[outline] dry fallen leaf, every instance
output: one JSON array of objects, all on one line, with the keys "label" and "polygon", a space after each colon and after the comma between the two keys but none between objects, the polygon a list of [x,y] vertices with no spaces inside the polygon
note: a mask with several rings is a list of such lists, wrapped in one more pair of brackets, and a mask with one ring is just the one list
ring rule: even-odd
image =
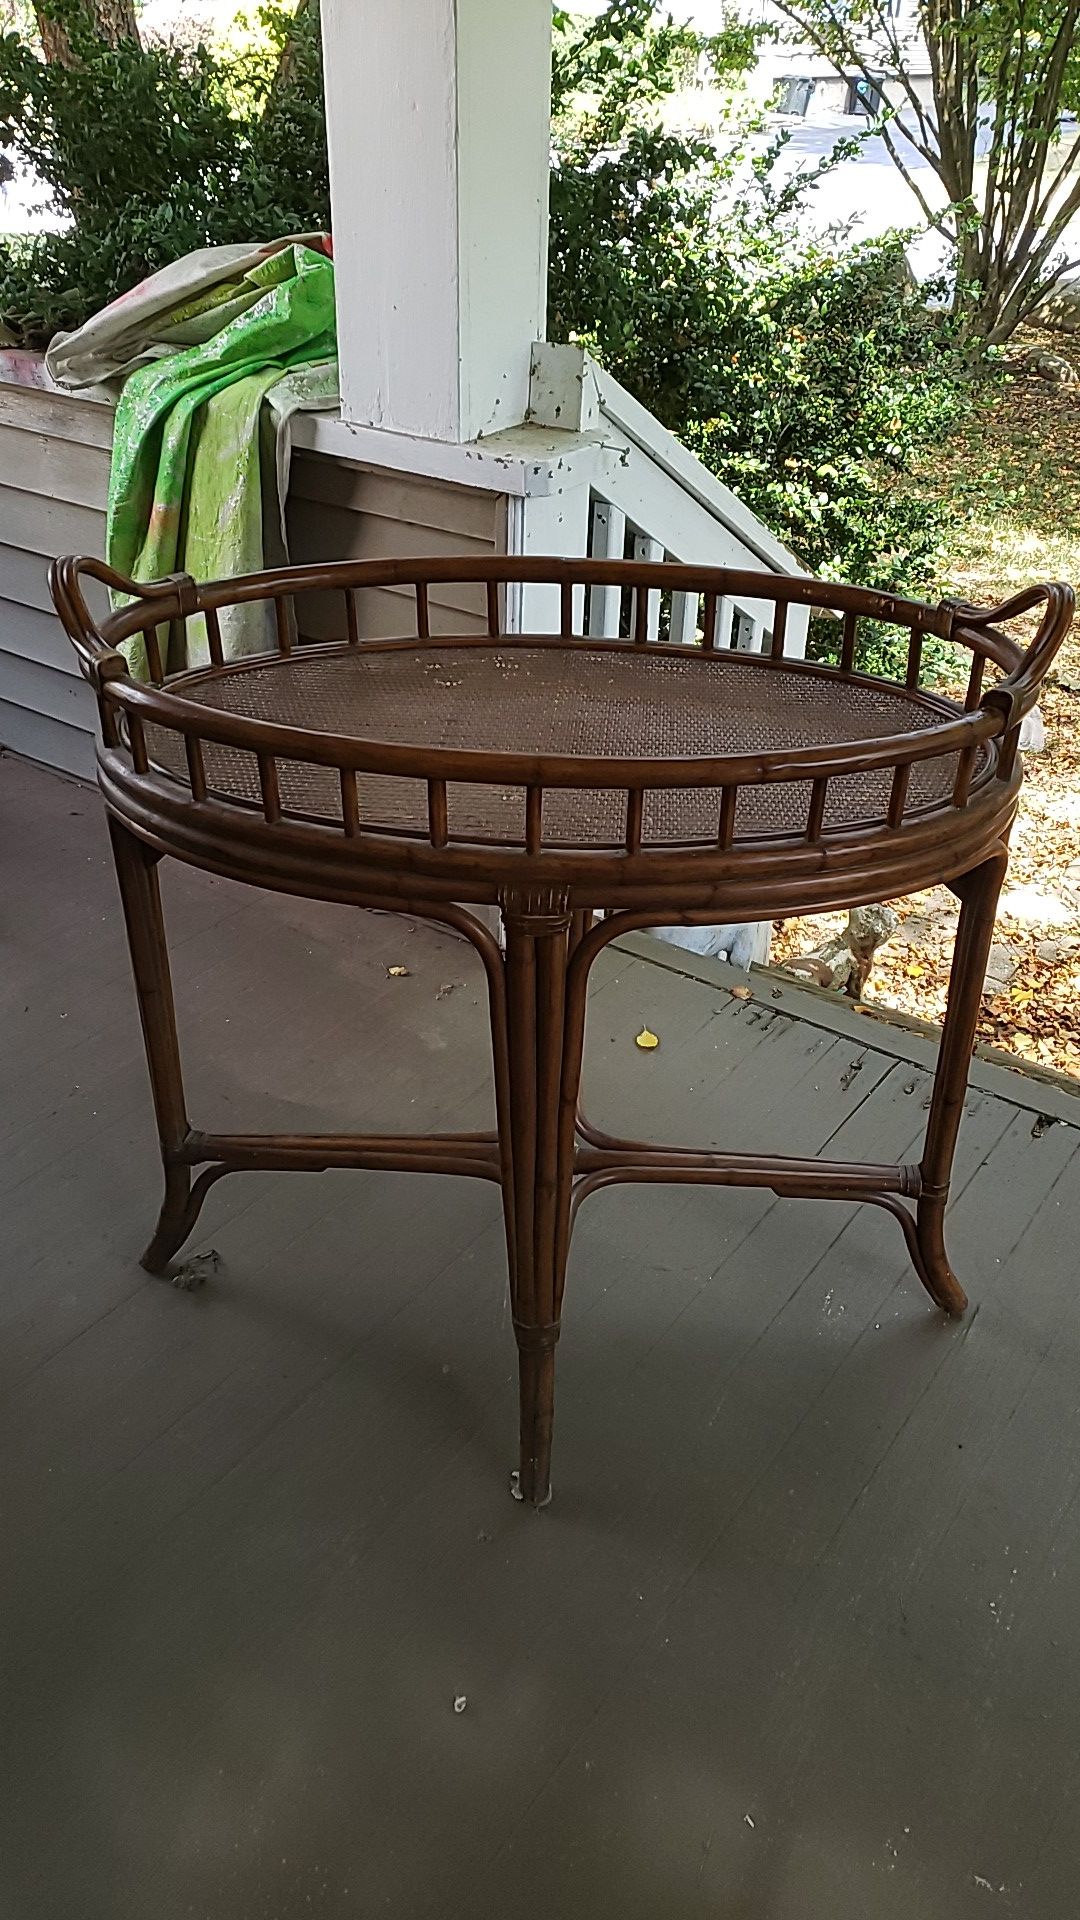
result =
[{"label": "dry fallen leaf", "polygon": [[731,997],[741,1000],[750,1000],[753,994],[748,986],[738,985],[730,989]]},{"label": "dry fallen leaf", "polygon": [[637,1035],[635,1041],[636,1046],[642,1050],[653,1050],[659,1046],[659,1037],[644,1025],[642,1029]]},{"label": "dry fallen leaf", "polygon": [[387,968],[387,977],[394,978],[405,977],[409,977],[409,969],[403,965],[392,965]]}]

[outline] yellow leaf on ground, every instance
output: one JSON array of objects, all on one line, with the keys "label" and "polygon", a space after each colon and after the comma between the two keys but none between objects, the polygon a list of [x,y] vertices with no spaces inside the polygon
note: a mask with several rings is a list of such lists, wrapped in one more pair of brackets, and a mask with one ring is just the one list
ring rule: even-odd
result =
[{"label": "yellow leaf on ground", "polygon": [[635,1043],[638,1048],[644,1050],[652,1050],[658,1047],[659,1043],[658,1036],[647,1028],[643,1026],[642,1030],[636,1036]]},{"label": "yellow leaf on ground", "polygon": [[391,978],[409,977],[409,969],[403,965],[392,965],[387,968],[387,976]]}]

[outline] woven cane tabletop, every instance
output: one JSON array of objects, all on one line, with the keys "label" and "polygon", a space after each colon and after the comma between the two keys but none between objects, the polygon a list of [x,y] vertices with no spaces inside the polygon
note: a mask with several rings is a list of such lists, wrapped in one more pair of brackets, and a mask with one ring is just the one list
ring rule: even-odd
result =
[{"label": "woven cane tabletop", "polygon": [[[813,674],[796,665],[767,665],[739,653],[624,645],[605,648],[577,642],[461,644],[452,639],[413,645],[363,646],[329,653],[301,648],[285,658],[173,680],[169,693],[229,714],[377,743],[501,754],[557,754],[595,760],[713,757],[882,740],[939,726],[960,712],[947,701],[878,683]],[[548,787],[544,796],[544,842],[552,847],[619,845],[625,826],[625,792],[605,787],[593,766],[582,789]],[[524,837],[524,793],[521,785],[450,782],[448,795],[451,838],[519,845]],[[645,792],[642,845],[714,843],[720,795],[715,789],[667,787]],[[423,779],[361,772],[358,778],[361,820],[371,829],[428,835],[427,789]],[[801,833],[811,792],[808,780],[740,788],[736,826],[737,835]],[[282,758],[277,762],[283,811],[341,823],[340,785],[336,770]],[[835,778],[829,784],[824,826],[853,826],[882,820],[889,802],[890,768]],[[204,750],[207,786],[221,798],[260,804],[259,769],[253,752],[207,743]],[[956,754],[944,754],[912,765],[907,812],[947,805],[956,773]],[[147,727],[151,760],[186,783],[183,741],[169,730]],[[988,763],[984,747],[974,769],[976,782]]]}]

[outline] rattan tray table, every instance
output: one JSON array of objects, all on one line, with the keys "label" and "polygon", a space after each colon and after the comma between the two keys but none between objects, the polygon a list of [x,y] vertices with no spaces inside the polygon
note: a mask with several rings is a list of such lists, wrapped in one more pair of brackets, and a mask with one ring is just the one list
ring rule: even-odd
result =
[{"label": "rattan tray table", "polygon": [[[572,1221],[586,1196],[617,1181],[754,1184],[784,1195],[871,1202],[900,1222],[916,1272],[938,1307],[959,1314],[967,1301],[945,1253],[943,1223],[979,1002],[1021,775],[1019,729],[1072,616],[1070,589],[1038,586],[996,610],[922,603],[812,580],[645,563],[491,558],[301,566],[202,586],[185,577],[138,586],[85,559],[55,563],[53,596],[100,703],[99,764],[138,992],[164,1168],[165,1202],[143,1264],[163,1273],[193,1228],[209,1185],[233,1169],[392,1169],[485,1177],[501,1187],[522,1395],[516,1493],[537,1506],[548,1500],[556,1350]],[[757,920],[879,901],[944,881],[962,901],[954,964],[923,1154],[918,1165],[881,1165],[708,1150],[608,1136],[590,1125],[578,1104],[589,967],[611,938],[648,926]],[[472,1135],[234,1135],[196,1130],[187,1116],[156,867],[163,854],[256,885],[362,907],[408,911],[455,928],[477,948],[487,978],[496,1092],[495,1125]],[[720,610],[732,595],[772,605],[769,650],[754,655],[719,645]],[[221,611],[258,600],[268,608],[273,650],[227,662]],[[966,694],[954,702],[924,683],[923,656],[928,638],[954,642],[965,658]],[[831,665],[793,657],[787,643],[792,608],[806,608],[835,642]],[[315,645],[296,638],[308,594],[336,595],[341,637]],[[170,631],[205,631],[206,667],[168,674]],[[621,595],[622,637],[591,637],[590,610],[599,591]],[[693,597],[695,645],[666,642],[668,596]],[[542,586],[556,632],[520,632],[522,589]],[[896,679],[860,670],[861,641],[893,635]],[[408,629],[393,638],[360,638],[389,592]],[[457,631],[431,633],[447,587],[472,607]],[[82,588],[91,575],[125,599],[97,622]],[[134,679],[120,646],[140,635],[151,678]],[[1035,628],[1024,648],[1004,628],[1023,617]],[[473,908],[499,908],[502,937]]]}]

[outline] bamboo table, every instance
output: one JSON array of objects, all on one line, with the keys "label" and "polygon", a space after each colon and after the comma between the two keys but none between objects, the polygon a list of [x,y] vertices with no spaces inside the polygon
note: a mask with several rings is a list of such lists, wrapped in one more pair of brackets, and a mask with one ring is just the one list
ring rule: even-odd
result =
[{"label": "bamboo table", "polygon": [[[922,603],[812,580],[658,564],[491,558],[303,566],[201,586],[184,577],[138,587],[83,559],[55,563],[53,596],[100,703],[99,762],[137,988],[164,1168],[165,1201],[143,1265],[161,1273],[192,1230],[210,1184],[234,1169],[388,1169],[485,1177],[501,1186],[520,1381],[519,1497],[540,1506],[548,1499],[555,1354],[572,1220],[589,1193],[624,1180],[759,1185],[779,1195],[870,1202],[899,1220],[918,1277],[943,1311],[962,1313],[967,1299],[946,1258],[943,1223],[984,974],[1020,780],[1019,726],[1071,621],[1071,591],[1037,586],[996,610]],[[589,968],[604,944],[625,931],[663,924],[765,919],[874,902],[942,882],[960,897],[961,912],[924,1152],[917,1166],[802,1159],[633,1141],[596,1131],[578,1104]],[[443,1135],[228,1135],[195,1130],[187,1117],[156,868],[162,854],[255,885],[362,907],[407,911],[457,929],[477,948],[488,980],[497,1124],[487,1133]],[[771,650],[760,656],[718,646],[718,609],[728,594],[772,603]],[[225,664],[220,611],[255,600],[273,609],[274,651]],[[921,685],[926,638],[954,641],[971,658],[965,701],[955,704]],[[791,606],[806,606],[836,640],[836,664],[809,664],[784,653]],[[524,635],[503,631],[523,584],[553,583],[559,632]],[[340,640],[297,645],[295,612],[312,592],[338,596]],[[167,675],[170,623],[204,617],[210,666]],[[902,641],[897,681],[859,671],[860,623]],[[671,593],[696,596],[696,646],[653,641]],[[432,608],[448,588],[479,603],[466,634],[430,634]],[[360,640],[360,627],[392,589],[409,618],[406,638]],[[588,639],[589,606],[600,588],[620,594],[624,639]],[[133,598],[98,624],[90,615],[81,585],[86,574]],[[136,682],[118,647],[142,634],[152,678]],[[1037,609],[1042,615],[1026,652],[1001,627]],[[469,907],[500,908],[503,943]]]}]

